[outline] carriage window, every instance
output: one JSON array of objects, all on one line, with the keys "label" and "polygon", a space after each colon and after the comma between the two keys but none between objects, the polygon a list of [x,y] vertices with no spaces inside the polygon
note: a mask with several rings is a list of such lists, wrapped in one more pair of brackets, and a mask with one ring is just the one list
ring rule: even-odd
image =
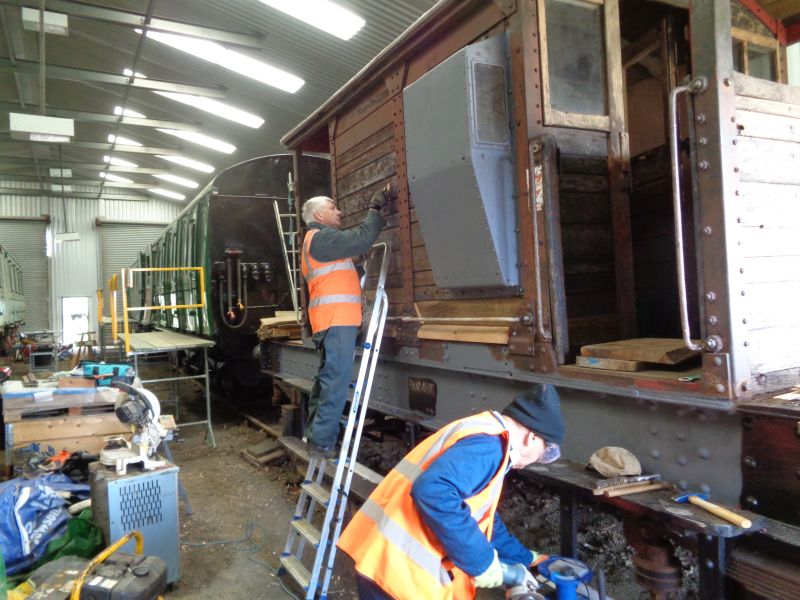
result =
[{"label": "carriage window", "polygon": [[779,40],[734,27],[732,31],[733,41],[733,55],[734,69],[738,72],[755,77],[771,81],[778,81],[778,56]]},{"label": "carriage window", "polygon": [[767,49],[763,49],[756,46],[750,45],[748,48],[748,57],[749,75],[771,81],[776,81],[775,64],[775,52]]},{"label": "carriage window", "polygon": [[545,120],[547,124],[606,130],[609,126],[608,122],[607,63],[606,14],[616,14],[616,0],[539,0],[539,26],[542,31],[543,91],[545,106]]}]

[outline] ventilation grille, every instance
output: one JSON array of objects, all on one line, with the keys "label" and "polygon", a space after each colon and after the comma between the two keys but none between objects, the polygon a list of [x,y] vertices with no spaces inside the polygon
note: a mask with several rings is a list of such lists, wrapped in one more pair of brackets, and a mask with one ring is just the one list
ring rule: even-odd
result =
[{"label": "ventilation grille", "polygon": [[120,486],[120,522],[125,531],[145,528],[162,523],[164,519],[162,507],[162,489],[157,479],[152,479]]}]

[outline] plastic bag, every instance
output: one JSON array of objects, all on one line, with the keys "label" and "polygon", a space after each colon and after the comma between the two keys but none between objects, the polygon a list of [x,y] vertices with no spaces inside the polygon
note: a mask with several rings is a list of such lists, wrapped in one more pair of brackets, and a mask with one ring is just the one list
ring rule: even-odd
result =
[{"label": "plastic bag", "polygon": [[[44,552],[50,540],[62,534],[69,518],[64,501],[47,482],[51,475],[30,480],[14,479],[0,484],[0,547],[2,547],[7,574],[11,575],[25,568],[37,560]],[[63,483],[63,476],[55,476],[58,483]]]}]

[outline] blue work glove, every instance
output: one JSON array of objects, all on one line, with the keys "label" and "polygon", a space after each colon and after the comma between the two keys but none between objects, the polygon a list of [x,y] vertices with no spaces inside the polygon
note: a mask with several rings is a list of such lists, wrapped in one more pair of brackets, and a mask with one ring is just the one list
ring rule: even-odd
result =
[{"label": "blue work glove", "polygon": [[503,570],[496,550],[495,549],[492,562],[486,570],[474,578],[474,585],[479,588],[493,588],[503,586]]}]

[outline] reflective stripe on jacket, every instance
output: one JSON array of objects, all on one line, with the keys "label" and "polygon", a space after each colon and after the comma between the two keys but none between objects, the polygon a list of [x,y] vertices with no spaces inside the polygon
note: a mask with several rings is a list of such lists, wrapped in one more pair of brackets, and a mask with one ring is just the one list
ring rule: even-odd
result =
[{"label": "reflective stripe on jacket", "polygon": [[333,326],[361,326],[362,305],[361,290],[358,275],[350,258],[327,262],[316,261],[310,254],[310,245],[314,235],[320,230],[312,229],[305,236],[302,255],[302,272],[309,289],[309,303],[308,312],[313,333],[326,330]]},{"label": "reflective stripe on jacket", "polygon": [[498,470],[486,486],[471,497],[464,499],[481,532],[490,540],[496,510],[502,489],[509,448],[509,433],[491,412],[484,412],[449,424],[414,448],[383,480],[356,514],[341,536],[338,546],[355,560],[356,570],[398,600],[464,600],[474,598],[476,593],[472,577],[453,565],[439,541],[425,524],[411,496],[411,487],[432,462],[454,444],[465,437],[480,434],[501,436],[504,441],[504,457]]}]

